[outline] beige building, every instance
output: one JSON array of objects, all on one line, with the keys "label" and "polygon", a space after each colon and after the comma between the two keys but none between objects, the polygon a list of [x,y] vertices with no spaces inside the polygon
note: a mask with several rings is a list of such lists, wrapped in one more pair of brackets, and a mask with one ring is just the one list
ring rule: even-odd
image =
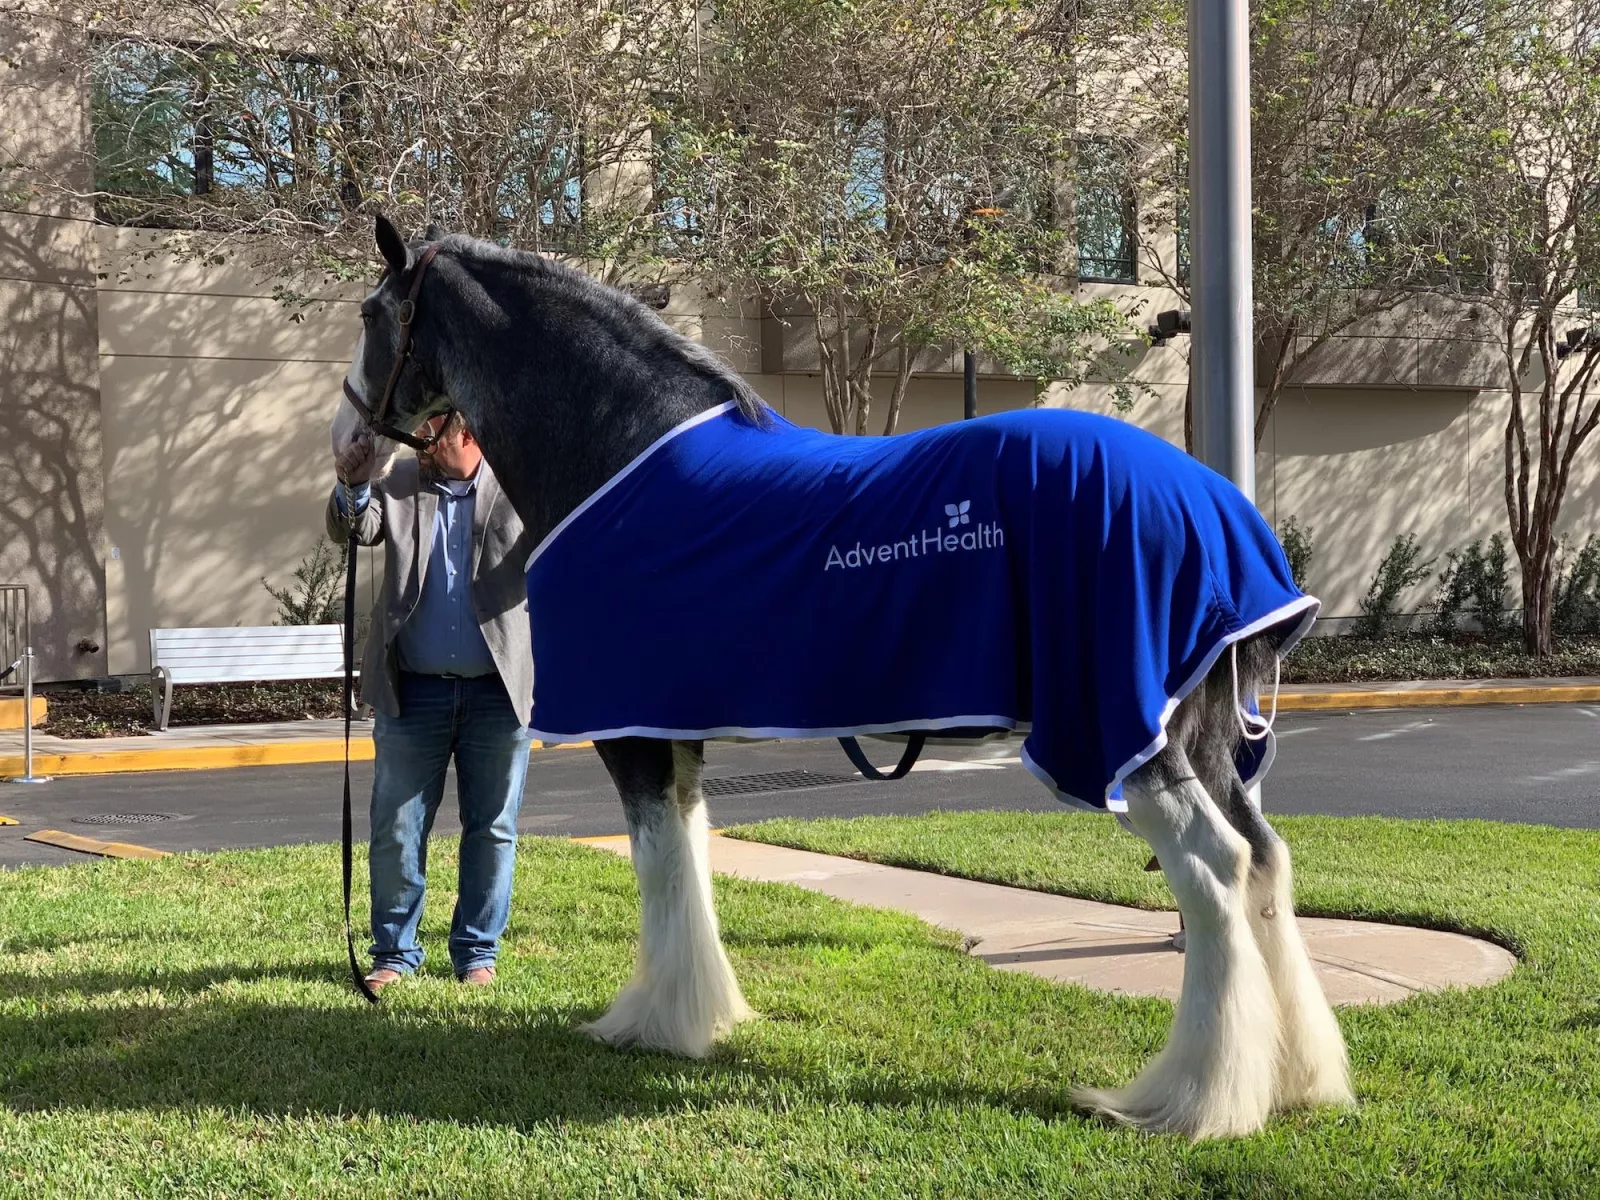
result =
[{"label": "beige building", "polygon": [[[41,678],[60,679],[145,671],[151,627],[269,623],[276,609],[261,580],[282,584],[321,534],[320,510],[331,482],[327,431],[358,326],[353,295],[329,295],[321,306],[295,314],[272,298],[273,281],[238,265],[179,264],[163,251],[163,233],[97,224],[88,208],[45,209],[19,202],[0,213],[0,581],[30,587]],[[1415,305],[1324,348],[1278,407],[1260,451],[1259,506],[1276,526],[1291,516],[1316,530],[1311,584],[1331,617],[1351,616],[1386,546],[1397,534],[1416,533],[1426,554],[1439,554],[1505,527],[1501,457],[1505,414],[1504,373],[1469,304],[1422,296]],[[799,338],[771,314],[706,303],[690,287],[674,286],[665,315],[727,356],[775,408],[798,422],[825,425],[820,382]],[[25,53],[4,94],[4,135],[40,161],[65,167],[88,136],[86,104],[69,78],[49,72],[47,52]],[[1129,418],[1181,443],[1187,339],[1142,350],[1133,374],[1155,393],[1139,400]],[[960,419],[960,361],[954,355],[914,378],[905,403],[903,430]],[[1600,531],[1600,446],[1595,443],[1567,499],[1564,525],[1575,534]],[[1178,305],[1175,296],[1136,283],[1085,282],[1084,294],[1109,294],[1149,315]],[[978,389],[983,413],[1034,403],[1030,383],[986,374]],[[1105,387],[1047,392],[1045,403],[1106,409]],[[1426,605],[1425,587],[1406,603]]]}]

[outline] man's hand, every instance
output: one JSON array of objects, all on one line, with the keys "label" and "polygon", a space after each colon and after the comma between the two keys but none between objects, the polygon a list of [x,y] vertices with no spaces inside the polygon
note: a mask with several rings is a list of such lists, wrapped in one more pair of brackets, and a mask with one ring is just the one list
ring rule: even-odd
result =
[{"label": "man's hand", "polygon": [[369,482],[376,467],[375,442],[370,436],[364,435],[349,444],[335,456],[335,468],[338,479],[349,486]]}]

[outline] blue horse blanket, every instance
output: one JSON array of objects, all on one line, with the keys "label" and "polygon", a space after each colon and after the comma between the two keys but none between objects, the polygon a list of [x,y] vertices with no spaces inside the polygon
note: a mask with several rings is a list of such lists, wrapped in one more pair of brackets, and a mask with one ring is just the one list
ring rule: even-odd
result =
[{"label": "blue horse blanket", "polygon": [[[1278,539],[1250,502],[1231,483],[1157,437],[1122,421],[1059,408],[1019,411],[887,438],[835,436],[795,426],[775,414],[759,426],[727,404],[684,423],[660,439],[550,533],[529,559],[527,580],[535,669],[532,735],[548,743],[615,738],[815,737],[922,730],[1028,729],[1022,760],[1059,799],[1124,812],[1120,781],[1161,750],[1172,711],[1230,644],[1280,623],[1291,624],[1282,654],[1310,627],[1319,602],[1297,590]],[[1270,740],[1247,768],[1247,777],[1270,766]]]}]

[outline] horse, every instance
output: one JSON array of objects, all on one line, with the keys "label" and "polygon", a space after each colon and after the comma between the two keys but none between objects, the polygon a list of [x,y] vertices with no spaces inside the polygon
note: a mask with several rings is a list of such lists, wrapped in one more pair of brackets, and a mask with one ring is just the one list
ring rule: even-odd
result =
[{"label": "horse", "polygon": [[[546,546],[679,431],[724,420],[745,431],[776,419],[744,379],[707,348],[681,335],[634,297],[552,259],[429,228],[410,244],[381,216],[374,234],[387,271],[359,307],[363,325],[331,432],[336,450],[363,436],[378,439],[379,477],[426,419],[450,410],[462,413],[535,544]],[[1071,1103],[1090,1114],[1147,1130],[1200,1138],[1251,1134],[1277,1110],[1354,1104],[1347,1054],[1339,1025],[1319,985],[1295,919],[1289,849],[1266,819],[1241,770],[1241,748],[1252,740],[1252,719],[1240,701],[1275,688],[1280,654],[1310,622],[1302,608],[1213,650],[1201,673],[1160,711],[1158,736],[1117,782],[1124,823],[1150,844],[1170,884],[1188,940],[1181,992],[1167,1042],[1129,1084],[1072,1090]],[[721,943],[708,860],[708,817],[701,786],[705,741],[719,730],[609,729],[593,745],[619,792],[627,823],[642,909],[636,968],[606,1011],[581,1029],[602,1042],[699,1058],[734,1026],[753,1017]],[[764,615],[738,594],[703,597],[705,628],[684,628],[670,639],[681,663],[708,652],[697,640],[709,629],[750,626]],[[1278,571],[1282,550],[1253,507],[1233,489],[1237,531],[1271,543],[1261,560]],[[535,724],[546,697],[536,645]],[[1028,551],[1014,541],[998,551],[1017,564]],[[837,437],[826,446],[902,441]],[[1228,545],[1218,561],[1255,559]],[[1160,440],[1127,424],[1128,438]],[[593,542],[603,560],[607,543],[602,529]],[[951,527],[968,515],[951,503]],[[635,637],[628,654],[652,649]],[[627,705],[626,687],[607,688]]]}]

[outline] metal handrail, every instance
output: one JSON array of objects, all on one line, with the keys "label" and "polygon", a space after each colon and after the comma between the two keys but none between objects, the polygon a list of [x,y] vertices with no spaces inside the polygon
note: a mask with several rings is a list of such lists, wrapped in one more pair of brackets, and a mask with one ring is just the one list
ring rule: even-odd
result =
[{"label": "metal handrail", "polygon": [[[20,670],[23,709],[24,773],[7,781],[18,783],[41,783],[49,781],[49,777],[35,776],[33,769],[33,715],[34,657],[31,644],[31,614],[27,585],[0,584],[0,660],[10,659],[9,666],[0,666],[0,683]],[[17,616],[19,609],[21,616],[19,637]]]}]

